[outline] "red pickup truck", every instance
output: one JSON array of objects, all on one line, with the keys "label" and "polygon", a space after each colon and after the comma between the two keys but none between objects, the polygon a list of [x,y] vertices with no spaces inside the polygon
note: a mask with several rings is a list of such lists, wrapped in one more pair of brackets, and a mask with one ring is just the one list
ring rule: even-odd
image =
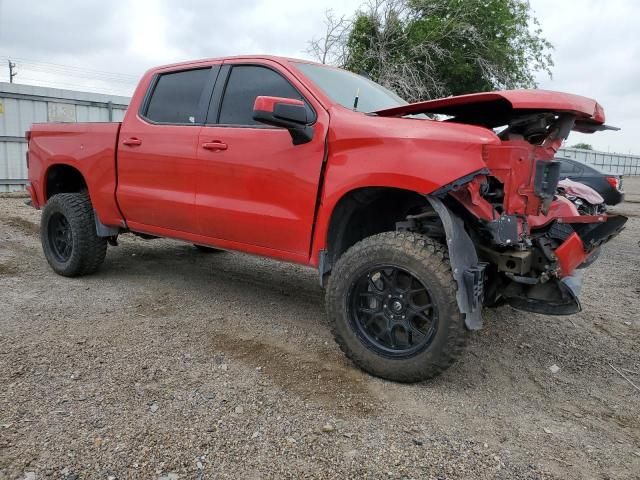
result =
[{"label": "red pickup truck", "polygon": [[600,246],[621,231],[627,218],[614,215],[580,215],[572,201],[556,193],[559,171],[553,155],[571,131],[593,132],[607,128],[602,107],[591,99],[563,93],[534,90],[481,93],[409,104],[382,86],[347,71],[300,60],[261,56],[250,56],[187,62],[151,69],[141,79],[122,123],[35,124],[28,134],[29,190],[34,207],[42,209],[41,238],[45,255],[53,270],[64,276],[94,273],[105,259],[107,244],[116,246],[118,235],[128,232],[148,238],[165,237],[191,242],[203,251],[236,250],[316,267],[325,290],[329,323],[340,347],[356,364],[371,374],[398,381],[416,381],[439,375],[461,354],[468,331],[482,327],[481,308],[506,304],[519,309],[548,314],[570,314],[579,311],[580,269],[596,259]]}]

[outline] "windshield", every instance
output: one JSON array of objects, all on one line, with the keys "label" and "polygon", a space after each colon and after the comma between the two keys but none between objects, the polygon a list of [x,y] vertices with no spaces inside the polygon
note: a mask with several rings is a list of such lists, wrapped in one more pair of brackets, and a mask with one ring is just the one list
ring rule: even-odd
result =
[{"label": "windshield", "polygon": [[296,67],[313,82],[329,97],[334,101],[349,109],[353,109],[356,96],[358,96],[357,110],[364,112],[375,112],[375,111],[407,104],[407,102],[391,91],[364,77],[345,70],[314,64],[295,62]]}]

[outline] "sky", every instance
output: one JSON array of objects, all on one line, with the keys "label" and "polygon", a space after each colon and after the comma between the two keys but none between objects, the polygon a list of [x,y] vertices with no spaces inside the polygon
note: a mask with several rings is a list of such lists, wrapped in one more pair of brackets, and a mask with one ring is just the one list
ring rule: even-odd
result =
[{"label": "sky", "polygon": [[[156,65],[197,58],[259,53],[308,58],[307,41],[322,34],[324,11],[331,8],[338,14],[352,15],[363,0],[318,0],[311,2],[295,0],[114,0],[110,2],[87,0],[50,0],[39,2],[27,2],[23,0],[0,0],[0,81],[8,81],[7,57],[16,63],[16,82],[130,95],[137,80],[146,69]],[[591,135],[572,133],[567,143],[586,142],[603,151],[640,154],[640,36],[639,32],[640,0],[530,0],[531,6],[543,29],[543,34],[554,46],[553,78],[538,75],[539,88],[580,94],[596,99],[605,109],[608,124],[622,128],[617,132],[601,132]]]}]

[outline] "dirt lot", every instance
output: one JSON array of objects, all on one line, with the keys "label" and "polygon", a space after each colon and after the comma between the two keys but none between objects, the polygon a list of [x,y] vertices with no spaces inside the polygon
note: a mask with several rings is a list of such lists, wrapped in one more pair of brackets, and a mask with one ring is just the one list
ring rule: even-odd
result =
[{"label": "dirt lot", "polygon": [[[507,307],[485,313],[486,328],[471,337],[466,357],[436,381],[401,386],[365,375],[348,363],[330,337],[323,311],[323,296],[315,271],[234,253],[203,255],[189,245],[163,240],[147,241],[124,235],[118,248],[111,248],[99,274],[72,280],[54,275],[42,256],[38,234],[39,213],[23,204],[24,199],[0,198],[0,478],[456,478],[637,478],[640,474],[640,392],[613,370],[614,366],[640,387],[640,181],[626,181],[629,201],[618,210],[630,216],[627,230],[607,247],[603,257],[587,272],[583,294],[583,313],[570,317],[548,317],[518,312]],[[561,368],[555,375],[549,369],[553,364]]]}]

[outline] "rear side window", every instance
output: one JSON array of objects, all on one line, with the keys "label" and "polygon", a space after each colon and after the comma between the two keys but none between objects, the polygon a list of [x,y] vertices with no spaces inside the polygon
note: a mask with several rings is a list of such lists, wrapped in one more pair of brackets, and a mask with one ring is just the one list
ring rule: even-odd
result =
[{"label": "rear side window", "polygon": [[210,68],[204,68],[164,74],[159,77],[147,106],[145,117],[154,122],[163,123],[188,124],[194,124],[198,122],[198,118],[201,97],[205,89]]},{"label": "rear side window", "polygon": [[575,175],[581,173],[582,169],[572,161],[564,160],[560,160],[560,171],[561,175]]},{"label": "rear side window", "polygon": [[586,165],[582,165],[582,173],[588,174],[591,175],[601,175],[604,173],[594,167]]},{"label": "rear side window", "polygon": [[229,125],[259,125],[252,117],[255,100],[257,96],[272,96],[304,100],[295,88],[284,78],[276,72],[266,67],[244,65],[233,67],[228,80],[220,110],[219,123]]}]

